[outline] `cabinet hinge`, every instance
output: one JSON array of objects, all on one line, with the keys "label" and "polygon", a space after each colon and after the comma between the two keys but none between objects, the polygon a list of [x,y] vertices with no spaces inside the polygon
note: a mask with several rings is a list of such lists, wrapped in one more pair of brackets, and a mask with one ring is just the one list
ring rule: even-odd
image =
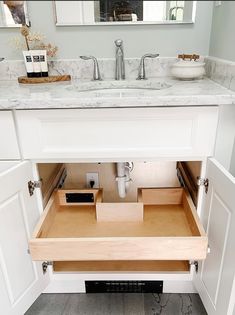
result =
[{"label": "cabinet hinge", "polygon": [[204,186],[205,188],[205,193],[209,192],[208,191],[209,185],[209,179],[207,178],[197,177],[197,185],[200,186]]},{"label": "cabinet hinge", "polygon": [[44,275],[47,271],[48,266],[53,265],[53,262],[49,261],[45,261],[42,263],[42,267],[43,273]]},{"label": "cabinet hinge", "polygon": [[40,180],[38,181],[29,181],[28,184],[28,188],[30,196],[32,196],[34,193],[35,188],[39,188],[41,187],[41,183],[42,181]]},{"label": "cabinet hinge", "polygon": [[198,271],[198,261],[190,261],[189,263],[190,265],[194,265],[196,274]]}]

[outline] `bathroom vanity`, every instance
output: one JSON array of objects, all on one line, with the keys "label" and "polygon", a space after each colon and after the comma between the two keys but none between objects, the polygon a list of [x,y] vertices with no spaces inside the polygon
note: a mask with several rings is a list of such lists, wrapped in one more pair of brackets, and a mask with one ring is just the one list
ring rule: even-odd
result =
[{"label": "bathroom vanity", "polygon": [[[81,92],[77,90],[78,83],[20,87],[12,82],[5,83],[5,97],[0,96],[0,131],[5,137],[0,138],[0,184],[2,188],[0,204],[0,234],[1,244],[0,291],[3,298],[3,308],[17,315],[24,312],[41,292],[86,292],[90,281],[105,281],[107,286],[118,284],[120,290],[120,280],[139,289],[138,282],[159,281],[159,292],[198,292],[209,314],[224,314],[233,309],[235,284],[234,280],[235,194],[235,180],[229,170],[233,156],[235,112],[234,108],[235,94],[213,82],[206,79],[202,81],[184,82],[168,80],[169,88],[157,90],[134,90],[96,91],[91,87],[89,91]],[[133,179],[133,184],[142,189],[138,198],[122,203],[122,209],[129,211],[134,203],[138,210],[140,202],[144,210],[144,217],[138,222],[119,219],[119,212],[112,216],[112,222],[98,221],[95,207],[102,205],[97,189],[91,190],[95,200],[90,204],[68,204],[65,193],[76,193],[76,187],[66,187],[66,182],[72,182],[73,173],[67,169],[79,169],[85,164],[110,165],[115,169],[115,163],[128,161],[138,165],[141,179],[146,173],[145,167],[151,162],[153,168],[157,166],[161,178],[154,187],[152,182],[141,188]],[[110,189],[110,196],[106,195],[103,202],[113,208],[118,200],[112,200]],[[42,166],[48,167],[47,177],[41,172]],[[192,182],[199,185],[195,193],[192,189]],[[169,163],[174,163],[175,167],[169,169]]]}]

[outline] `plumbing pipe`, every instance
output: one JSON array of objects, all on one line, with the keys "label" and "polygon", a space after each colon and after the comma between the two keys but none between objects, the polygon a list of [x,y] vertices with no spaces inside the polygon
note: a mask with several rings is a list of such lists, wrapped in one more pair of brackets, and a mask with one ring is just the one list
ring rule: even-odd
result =
[{"label": "plumbing pipe", "polygon": [[125,198],[126,194],[126,190],[125,181],[126,180],[125,171],[126,171],[125,166],[126,163],[124,162],[119,162],[121,163],[117,163],[117,177],[116,179],[118,187],[118,191],[120,198]]},{"label": "plumbing pipe", "polygon": [[130,178],[130,168],[128,163],[126,162],[120,162],[118,163],[117,164],[117,175],[116,179],[118,187],[118,191],[120,198],[124,198],[126,197],[126,193],[129,186]]},{"label": "plumbing pipe", "polygon": [[129,188],[131,180],[130,173],[132,171],[133,163],[131,163],[127,162],[125,166],[125,173],[126,179],[125,183],[126,191],[127,192]]}]

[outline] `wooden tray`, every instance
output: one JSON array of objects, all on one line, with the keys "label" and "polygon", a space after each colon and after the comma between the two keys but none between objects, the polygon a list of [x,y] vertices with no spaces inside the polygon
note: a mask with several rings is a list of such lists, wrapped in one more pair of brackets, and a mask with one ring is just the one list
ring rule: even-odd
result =
[{"label": "wooden tray", "polygon": [[48,83],[64,81],[69,81],[71,80],[71,76],[69,75],[57,75],[57,76],[39,77],[34,78],[30,78],[26,76],[22,76],[18,78],[18,82],[22,84],[33,84],[44,83]]},{"label": "wooden tray", "polygon": [[189,59],[190,61],[193,60],[195,61],[199,59],[200,57],[199,55],[195,54],[179,54],[178,57],[179,59],[183,59],[184,60]]},{"label": "wooden tray", "polygon": [[[207,238],[199,219],[192,201],[187,191],[182,188],[162,188],[156,189],[153,188],[149,189],[141,189],[142,193],[142,200],[138,201],[144,203],[144,218],[143,222],[102,222],[96,220],[96,203],[98,198],[94,198],[94,205],[69,205],[61,204],[60,191],[55,191],[52,196],[38,224],[30,241],[30,252],[33,260],[68,261],[137,260],[201,260],[206,258],[207,250]],[[126,202],[126,207],[128,210],[128,205]],[[115,213],[117,218],[119,213]]]}]

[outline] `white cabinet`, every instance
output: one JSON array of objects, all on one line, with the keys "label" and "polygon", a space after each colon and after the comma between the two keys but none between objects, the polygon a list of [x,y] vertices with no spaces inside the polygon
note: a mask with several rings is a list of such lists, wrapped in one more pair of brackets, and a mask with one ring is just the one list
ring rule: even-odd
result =
[{"label": "white cabinet", "polygon": [[218,315],[225,314],[232,315],[235,303],[235,296],[233,290],[233,285],[235,277],[235,253],[234,249],[235,231],[235,178],[223,167],[215,160],[209,158],[207,170],[207,176],[209,180],[209,188],[208,192],[205,196],[204,207],[201,218],[204,223],[208,237],[210,252],[205,261],[200,265],[198,273],[195,274],[195,284],[209,315]]},{"label": "white cabinet", "polygon": [[[16,113],[22,154],[24,158],[40,162],[47,161],[51,162],[62,161],[78,162],[103,161],[119,161],[188,160],[203,161],[203,173],[209,180],[209,190],[207,194],[201,189],[199,207],[200,218],[206,230],[209,240],[210,252],[204,262],[199,264],[199,269],[195,276],[193,281],[204,303],[209,315],[231,315],[234,310],[235,272],[233,243],[235,230],[235,186],[234,177],[215,160],[209,158],[206,172],[205,161],[207,157],[213,156],[218,114],[218,107],[208,107],[108,109],[83,109],[19,111]],[[0,289],[2,304],[9,314],[20,314],[14,312],[14,308],[19,310],[26,309],[48,283],[48,276],[42,275],[41,264],[33,264],[27,253],[27,243],[39,216],[37,198],[28,196],[27,189],[30,174],[31,164],[26,162],[21,164],[6,176],[4,172],[0,179],[0,183],[4,187],[0,200],[0,221],[2,225],[0,231],[0,241],[6,238],[6,242],[1,242],[0,260]],[[78,282],[83,276],[63,273],[62,277],[57,277],[47,292],[69,290],[69,281],[73,282],[75,292],[82,287]],[[221,144],[226,144],[220,132],[217,143],[217,152],[226,154],[226,145],[224,150],[220,151]],[[183,273],[180,279],[171,274],[167,274],[164,279],[171,280],[190,280]],[[102,273],[97,279],[109,279],[109,274]],[[156,279],[153,273],[148,275],[144,274],[140,275],[141,279],[150,277]],[[28,266],[26,276],[22,271],[22,264]],[[129,276],[127,272],[122,278],[127,280]],[[16,265],[17,255],[21,256]],[[230,137],[229,144],[231,148],[232,138]],[[17,238],[18,244],[12,241]],[[113,279],[119,279],[116,274]],[[138,279],[137,272],[134,279]],[[12,253],[8,248],[13,248]],[[3,229],[7,226],[12,228]]]},{"label": "white cabinet", "polygon": [[27,183],[32,177],[32,166],[30,162],[14,163],[0,162],[0,185],[1,189],[0,200],[0,302],[2,315],[22,315],[45,288],[49,282],[49,278],[47,274],[43,275],[42,264],[39,262],[36,263],[32,261],[28,251],[28,241],[32,233],[32,231],[39,217],[38,205],[35,196],[30,197],[28,191]]},{"label": "white cabinet", "polygon": [[11,111],[0,111],[0,160],[7,160],[20,159],[20,153],[19,151],[17,139],[16,132],[14,124],[13,116]]},{"label": "white cabinet", "polygon": [[144,108],[96,109],[50,110],[18,111],[16,114],[23,157],[27,159],[42,160],[55,160],[76,159],[76,161],[105,160],[125,160],[166,158],[177,159],[200,159],[213,154],[217,123],[218,107],[211,107]]}]

